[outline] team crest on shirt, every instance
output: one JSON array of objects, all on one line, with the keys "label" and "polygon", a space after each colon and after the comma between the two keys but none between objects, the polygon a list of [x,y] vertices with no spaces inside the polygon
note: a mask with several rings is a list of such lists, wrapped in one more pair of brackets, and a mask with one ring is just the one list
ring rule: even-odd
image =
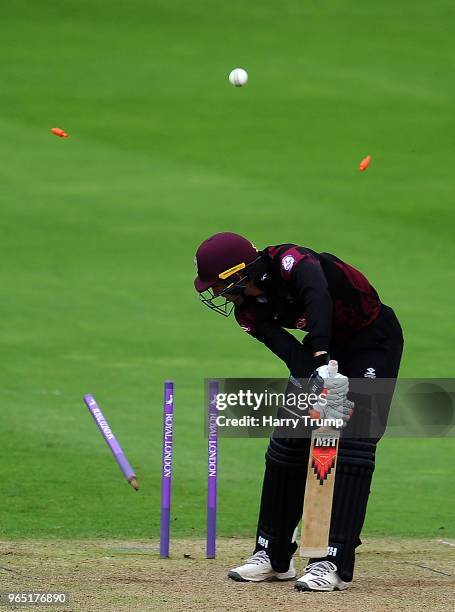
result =
[{"label": "team crest on shirt", "polygon": [[285,271],[289,272],[292,268],[295,262],[295,258],[291,255],[288,255],[282,258],[282,266]]}]

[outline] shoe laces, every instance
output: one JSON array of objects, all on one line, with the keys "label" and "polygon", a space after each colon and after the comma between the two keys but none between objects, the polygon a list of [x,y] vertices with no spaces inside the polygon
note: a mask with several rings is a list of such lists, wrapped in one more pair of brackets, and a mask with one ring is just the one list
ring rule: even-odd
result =
[{"label": "shoe laces", "polygon": [[264,550],[259,550],[259,551],[255,553],[252,557],[246,560],[246,564],[250,564],[259,565],[265,563],[269,563],[269,558],[267,554]]},{"label": "shoe laces", "polygon": [[336,565],[331,562],[325,561],[319,562],[314,562],[308,565],[305,570],[305,574],[310,572],[316,576],[323,577],[324,575],[333,571],[337,571]]}]

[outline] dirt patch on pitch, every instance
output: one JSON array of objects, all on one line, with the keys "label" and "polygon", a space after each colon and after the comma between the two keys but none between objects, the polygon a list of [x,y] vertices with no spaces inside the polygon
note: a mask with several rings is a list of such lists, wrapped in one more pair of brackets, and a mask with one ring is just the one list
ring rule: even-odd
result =
[{"label": "dirt patch on pitch", "polygon": [[[224,539],[218,542],[218,558],[210,561],[204,558],[204,542],[184,540],[172,542],[172,559],[159,559],[157,545],[146,541],[17,541],[0,543],[0,591],[65,591],[70,593],[70,605],[54,607],[40,606],[39,610],[124,612],[129,611],[175,611],[248,612],[256,610],[275,609],[284,612],[307,608],[315,612],[322,612],[333,607],[338,611],[413,611],[428,609],[436,612],[451,610],[452,598],[455,587],[455,547],[436,540],[369,539],[359,550],[355,580],[349,591],[333,593],[302,593],[294,591],[292,582],[255,584],[234,582],[226,578],[226,571],[250,554],[251,541],[237,539]],[[297,558],[298,571],[303,568],[303,562]],[[8,606],[1,609],[25,609]]]}]

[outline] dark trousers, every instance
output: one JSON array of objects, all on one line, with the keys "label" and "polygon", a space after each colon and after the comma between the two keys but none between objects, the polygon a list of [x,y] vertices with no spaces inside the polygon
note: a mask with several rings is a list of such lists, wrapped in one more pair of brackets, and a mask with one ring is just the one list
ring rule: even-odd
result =
[{"label": "dark trousers", "polygon": [[[369,407],[363,397],[354,397],[356,409],[340,440],[329,540],[329,554],[325,559],[336,564],[340,577],[346,581],[352,580],[355,561],[355,549],[360,543],[360,535],[364,522],[373,471],[376,445],[382,434],[376,432],[372,438],[359,438],[355,432],[362,416],[368,416]],[[258,526],[258,542],[269,540],[274,543],[268,550],[275,571],[286,571],[295,546],[290,546],[292,534],[302,515],[304,492],[310,446],[310,438],[276,438],[272,436],[266,456],[266,465]],[[338,361],[340,372],[350,378],[364,378],[373,382],[377,379],[396,379],[403,349],[403,337],[400,325],[392,309],[383,305],[380,315],[371,325],[357,333],[355,337],[345,343],[331,344],[330,357]],[[393,392],[393,386],[382,407],[383,415],[387,416]],[[309,342],[303,341],[308,353],[308,365],[313,361]],[[259,550],[262,546],[258,543],[255,550]]]}]

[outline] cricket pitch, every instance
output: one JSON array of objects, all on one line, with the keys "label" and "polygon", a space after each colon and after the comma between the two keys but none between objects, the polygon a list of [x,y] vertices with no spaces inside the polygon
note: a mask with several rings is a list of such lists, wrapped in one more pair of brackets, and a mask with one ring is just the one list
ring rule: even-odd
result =
[{"label": "cricket pitch", "polygon": [[[435,539],[367,539],[359,550],[355,580],[349,591],[330,593],[303,593],[294,591],[292,582],[255,584],[233,582],[226,577],[227,570],[250,555],[251,540],[222,538],[218,543],[217,560],[204,559],[204,542],[200,540],[175,540],[171,542],[171,559],[159,559],[158,543],[141,540],[25,540],[0,542],[0,591],[64,591],[70,594],[69,604],[50,607],[39,606],[39,610],[120,612],[125,611],[202,611],[221,612],[278,609],[283,612],[307,608],[317,612],[336,607],[337,611],[366,611],[423,610],[430,606],[433,611],[449,610],[450,595],[455,588],[455,542]],[[296,556],[297,571],[302,571],[305,563]],[[25,608],[6,605],[0,609],[17,610]]]}]

